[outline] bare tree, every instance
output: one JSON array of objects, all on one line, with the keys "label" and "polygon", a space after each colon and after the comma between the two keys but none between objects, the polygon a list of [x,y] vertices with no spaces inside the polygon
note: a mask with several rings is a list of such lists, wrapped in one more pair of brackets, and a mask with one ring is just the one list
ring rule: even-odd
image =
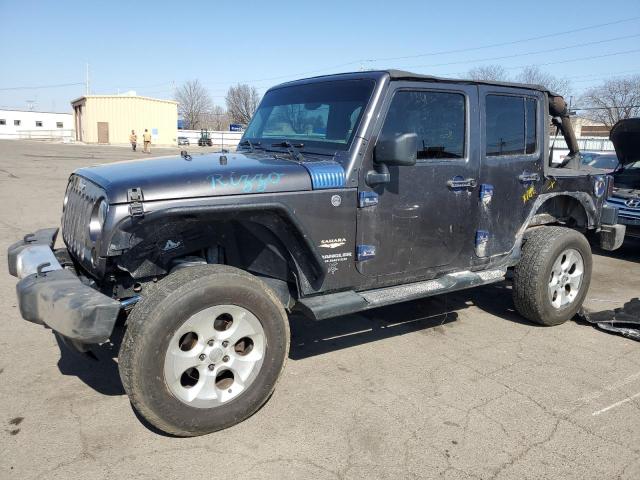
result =
[{"label": "bare tree", "polygon": [[233,122],[247,125],[251,119],[259,103],[259,96],[255,87],[244,84],[239,84],[229,88],[226,97],[227,110],[230,118]]},{"label": "bare tree", "polygon": [[566,98],[571,94],[572,89],[571,82],[567,79],[557,77],[547,72],[545,72],[536,66],[527,66],[522,70],[520,74],[516,76],[515,80],[520,83],[541,85],[553,92],[562,95]]},{"label": "bare tree", "polygon": [[621,78],[608,80],[598,86],[588,89],[580,98],[580,106],[587,108],[582,112],[585,117],[604,124],[608,127],[612,127],[618,120],[640,116],[640,75],[636,75],[629,78]]},{"label": "bare tree", "polygon": [[188,129],[197,129],[202,127],[203,116],[211,110],[213,103],[208,92],[197,79],[188,81],[176,89],[174,96],[175,100],[179,102],[178,109],[183,118]]},{"label": "bare tree", "polygon": [[201,127],[216,130],[227,130],[229,126],[229,122],[228,115],[225,109],[218,105],[214,105],[210,111],[202,114],[201,119]]},{"label": "bare tree", "polygon": [[493,65],[487,65],[475,67],[468,71],[467,75],[470,79],[478,81],[508,81],[508,75],[505,69],[500,65]]}]

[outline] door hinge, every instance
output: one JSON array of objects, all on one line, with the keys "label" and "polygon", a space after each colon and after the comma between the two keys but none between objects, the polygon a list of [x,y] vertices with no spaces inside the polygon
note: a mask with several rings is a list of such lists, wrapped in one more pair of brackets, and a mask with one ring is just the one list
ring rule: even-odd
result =
[{"label": "door hinge", "polygon": [[128,189],[127,194],[127,200],[129,204],[129,212],[132,217],[139,217],[144,215],[143,200],[143,193],[141,187],[134,188]]},{"label": "door hinge", "polygon": [[481,257],[487,257],[487,250],[489,242],[490,235],[488,231],[482,230],[476,230],[475,246],[475,250],[476,256]]},{"label": "door hinge", "polygon": [[360,191],[358,199],[358,206],[361,208],[369,207],[370,206],[374,206],[378,204],[378,193],[371,191]]}]

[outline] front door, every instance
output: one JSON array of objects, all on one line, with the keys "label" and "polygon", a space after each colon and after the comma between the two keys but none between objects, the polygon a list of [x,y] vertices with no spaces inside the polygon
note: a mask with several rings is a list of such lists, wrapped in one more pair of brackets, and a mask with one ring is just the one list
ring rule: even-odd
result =
[{"label": "front door", "polygon": [[[357,267],[362,274],[373,276],[392,275],[403,280],[425,276],[469,266],[473,252],[478,208],[478,152],[472,138],[478,138],[477,87],[472,86],[417,82],[399,82],[388,91],[380,120],[373,133],[372,142],[363,165],[357,228]],[[418,138],[417,163],[413,166],[389,167],[391,182],[372,186],[366,184],[366,172],[374,168],[375,139],[401,133],[416,133]]]},{"label": "front door", "polygon": [[108,122],[97,122],[98,138],[98,143],[103,144],[108,144],[109,142],[109,126]]}]

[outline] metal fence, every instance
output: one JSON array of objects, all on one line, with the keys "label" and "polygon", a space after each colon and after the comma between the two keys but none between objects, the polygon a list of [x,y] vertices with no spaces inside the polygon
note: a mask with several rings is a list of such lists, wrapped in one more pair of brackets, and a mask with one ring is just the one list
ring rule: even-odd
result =
[{"label": "metal fence", "polygon": [[[612,142],[606,137],[578,137],[577,140],[580,151],[590,151],[615,152]],[[552,134],[549,145],[554,144],[552,162],[557,163],[561,161],[569,152],[567,145],[563,137],[559,134],[557,138]]]},{"label": "metal fence", "polygon": [[[213,146],[222,149],[230,149],[235,150],[244,132],[216,131],[209,131],[208,134],[213,144]],[[201,135],[201,130],[178,130],[177,137],[186,137],[189,141],[191,145],[197,145]]]},{"label": "metal fence", "polygon": [[[578,137],[577,139],[580,150],[593,151],[615,151],[614,147],[611,141],[606,137],[588,137]],[[560,135],[555,139],[554,149],[561,150],[569,150],[563,137]],[[554,136],[551,136],[550,141],[550,145],[554,140]]]}]

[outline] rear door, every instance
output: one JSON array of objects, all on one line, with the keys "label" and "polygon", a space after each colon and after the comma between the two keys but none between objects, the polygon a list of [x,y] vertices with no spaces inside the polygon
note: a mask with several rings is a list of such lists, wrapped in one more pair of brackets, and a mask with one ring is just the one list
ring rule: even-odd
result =
[{"label": "rear door", "polygon": [[358,209],[357,241],[360,254],[357,264],[360,273],[371,276],[393,275],[410,278],[468,266],[472,256],[477,216],[477,186],[479,155],[477,148],[478,126],[477,90],[476,86],[420,82],[396,82],[388,92],[371,142],[386,134],[416,133],[418,137],[417,162],[415,166],[390,166],[390,183],[371,186],[366,184],[366,172],[374,168],[373,159],[374,145],[370,146],[362,168],[360,194],[369,200]]},{"label": "rear door", "polygon": [[512,88],[493,86],[479,86],[481,113],[482,148],[480,174],[481,205],[479,221],[479,236],[485,239],[484,244],[477,249],[478,256],[486,257],[508,253],[514,247],[516,234],[525,220],[538,194],[543,193],[543,165],[544,147],[543,136],[546,114],[543,105],[544,96],[541,92]]}]

